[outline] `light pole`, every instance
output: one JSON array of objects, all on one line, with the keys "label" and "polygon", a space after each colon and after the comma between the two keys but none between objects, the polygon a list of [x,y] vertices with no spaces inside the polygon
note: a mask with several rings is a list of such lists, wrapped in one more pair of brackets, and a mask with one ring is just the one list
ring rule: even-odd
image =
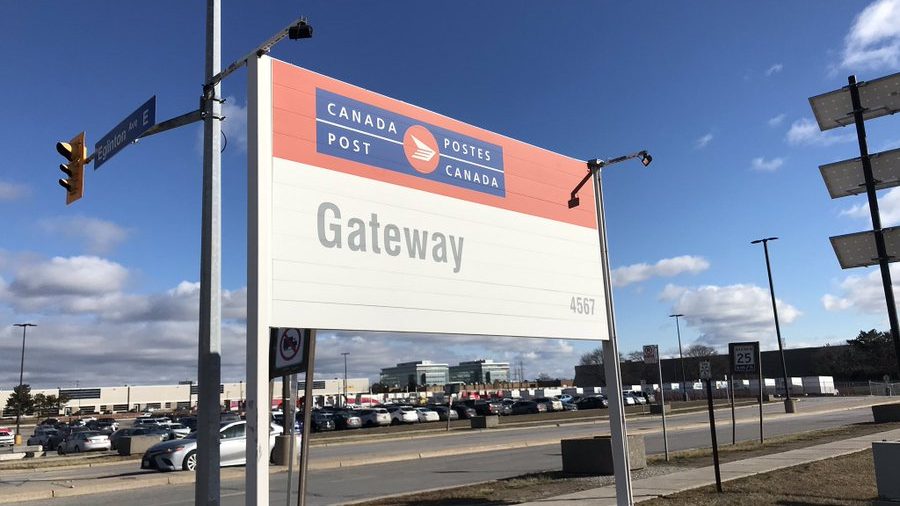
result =
[{"label": "light pole", "polygon": [[347,401],[347,356],[351,353],[347,352],[342,352],[341,354],[344,359],[344,367],[343,390],[343,399],[342,404],[346,407]]},{"label": "light pole", "polygon": [[588,172],[571,192],[568,205],[570,209],[579,205],[578,191],[592,178],[600,249],[600,257],[604,286],[607,326],[610,338],[602,343],[602,347],[605,377],[608,392],[610,416],[609,415],[617,504],[633,505],[633,498],[622,389],[622,383],[618,352],[614,310],[608,251],[608,243],[602,189],[602,167],[640,157],[643,166],[648,166],[653,159],[645,150],[634,153],[606,160],[596,159],[587,161]]},{"label": "light pole", "polygon": [[676,327],[678,342],[679,349],[680,363],[682,382],[682,388],[683,400],[686,401],[688,400],[687,393],[685,368],[680,331],[679,318],[685,316],[682,314],[673,314],[669,317],[674,317],[676,322]]},{"label": "light pole", "polygon": [[18,323],[13,325],[14,326],[21,327],[23,331],[22,338],[22,346],[20,366],[20,374],[18,394],[17,398],[16,427],[16,433],[15,438],[17,444],[21,444],[20,428],[21,408],[23,392],[23,376],[24,366],[25,342],[27,327],[36,327],[36,324],[28,323]]},{"label": "light pole", "polygon": [[777,309],[767,245],[767,241],[777,240],[777,237],[770,237],[752,241],[751,244],[763,243],[767,270],[771,299],[773,310],[776,333],[782,367],[783,379],[785,391],[785,411],[790,414],[796,411],[790,395],[790,385],[788,381],[788,376],[786,368],[786,363],[780,331]]}]

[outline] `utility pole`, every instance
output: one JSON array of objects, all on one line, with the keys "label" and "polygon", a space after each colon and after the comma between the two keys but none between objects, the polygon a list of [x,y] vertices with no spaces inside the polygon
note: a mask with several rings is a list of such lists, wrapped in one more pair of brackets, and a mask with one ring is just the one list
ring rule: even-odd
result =
[{"label": "utility pole", "polygon": [[20,434],[20,421],[22,408],[23,392],[23,379],[26,331],[28,327],[34,327],[38,325],[30,323],[18,323],[13,325],[14,326],[21,327],[23,331],[22,336],[22,346],[20,366],[20,371],[19,386],[17,395],[16,410],[16,422],[15,443],[21,445],[22,443],[22,438]]},{"label": "utility pole", "polygon": [[682,348],[682,344],[680,335],[680,331],[679,318],[685,316],[682,314],[673,314],[669,317],[674,317],[676,322],[677,337],[678,341],[680,361],[681,372],[682,380],[682,388],[683,400],[686,402],[688,399],[687,392],[686,377],[683,353]]},{"label": "utility pole", "polygon": [[221,363],[221,181],[221,118],[220,83],[212,80],[221,70],[221,0],[207,0],[205,84],[203,90],[204,139],[202,199],[202,215],[198,371],[198,463],[195,490],[195,504],[218,506],[220,502],[220,453],[219,442]]},{"label": "utility pole", "polygon": [[341,354],[344,359],[344,367],[343,390],[343,398],[342,405],[346,406],[347,402],[347,396],[348,388],[347,379],[348,375],[347,368],[347,356],[351,353],[347,352],[342,352]]}]

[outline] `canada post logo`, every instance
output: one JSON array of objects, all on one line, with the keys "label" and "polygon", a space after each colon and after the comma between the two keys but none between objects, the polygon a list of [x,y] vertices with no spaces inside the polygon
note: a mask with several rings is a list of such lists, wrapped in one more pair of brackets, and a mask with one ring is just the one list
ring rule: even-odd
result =
[{"label": "canada post logo", "polygon": [[502,147],[438,127],[318,88],[316,92],[317,152],[329,155],[497,196],[505,197],[505,184]]}]

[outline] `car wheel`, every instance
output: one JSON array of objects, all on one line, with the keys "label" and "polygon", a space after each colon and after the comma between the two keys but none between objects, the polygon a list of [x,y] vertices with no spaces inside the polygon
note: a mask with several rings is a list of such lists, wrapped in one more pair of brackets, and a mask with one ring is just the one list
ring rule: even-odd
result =
[{"label": "car wheel", "polygon": [[62,447],[58,445],[57,450],[58,455],[65,455],[65,452],[64,452]]},{"label": "car wheel", "polygon": [[182,468],[186,471],[195,471],[197,466],[197,458],[196,451],[190,451],[185,457],[182,463]]}]

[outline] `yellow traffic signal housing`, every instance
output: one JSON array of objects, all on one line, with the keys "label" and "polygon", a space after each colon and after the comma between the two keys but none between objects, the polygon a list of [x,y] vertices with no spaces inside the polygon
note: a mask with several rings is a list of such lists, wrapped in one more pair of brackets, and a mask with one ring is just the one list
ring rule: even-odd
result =
[{"label": "yellow traffic signal housing", "polygon": [[84,173],[84,167],[87,162],[87,148],[85,142],[85,133],[81,132],[68,142],[57,142],[56,147],[57,151],[68,160],[69,164],[60,164],[59,169],[66,174],[67,178],[57,180],[59,184],[66,189],[67,193],[66,198],[66,204],[68,205],[83,197],[84,189],[83,183]]}]

